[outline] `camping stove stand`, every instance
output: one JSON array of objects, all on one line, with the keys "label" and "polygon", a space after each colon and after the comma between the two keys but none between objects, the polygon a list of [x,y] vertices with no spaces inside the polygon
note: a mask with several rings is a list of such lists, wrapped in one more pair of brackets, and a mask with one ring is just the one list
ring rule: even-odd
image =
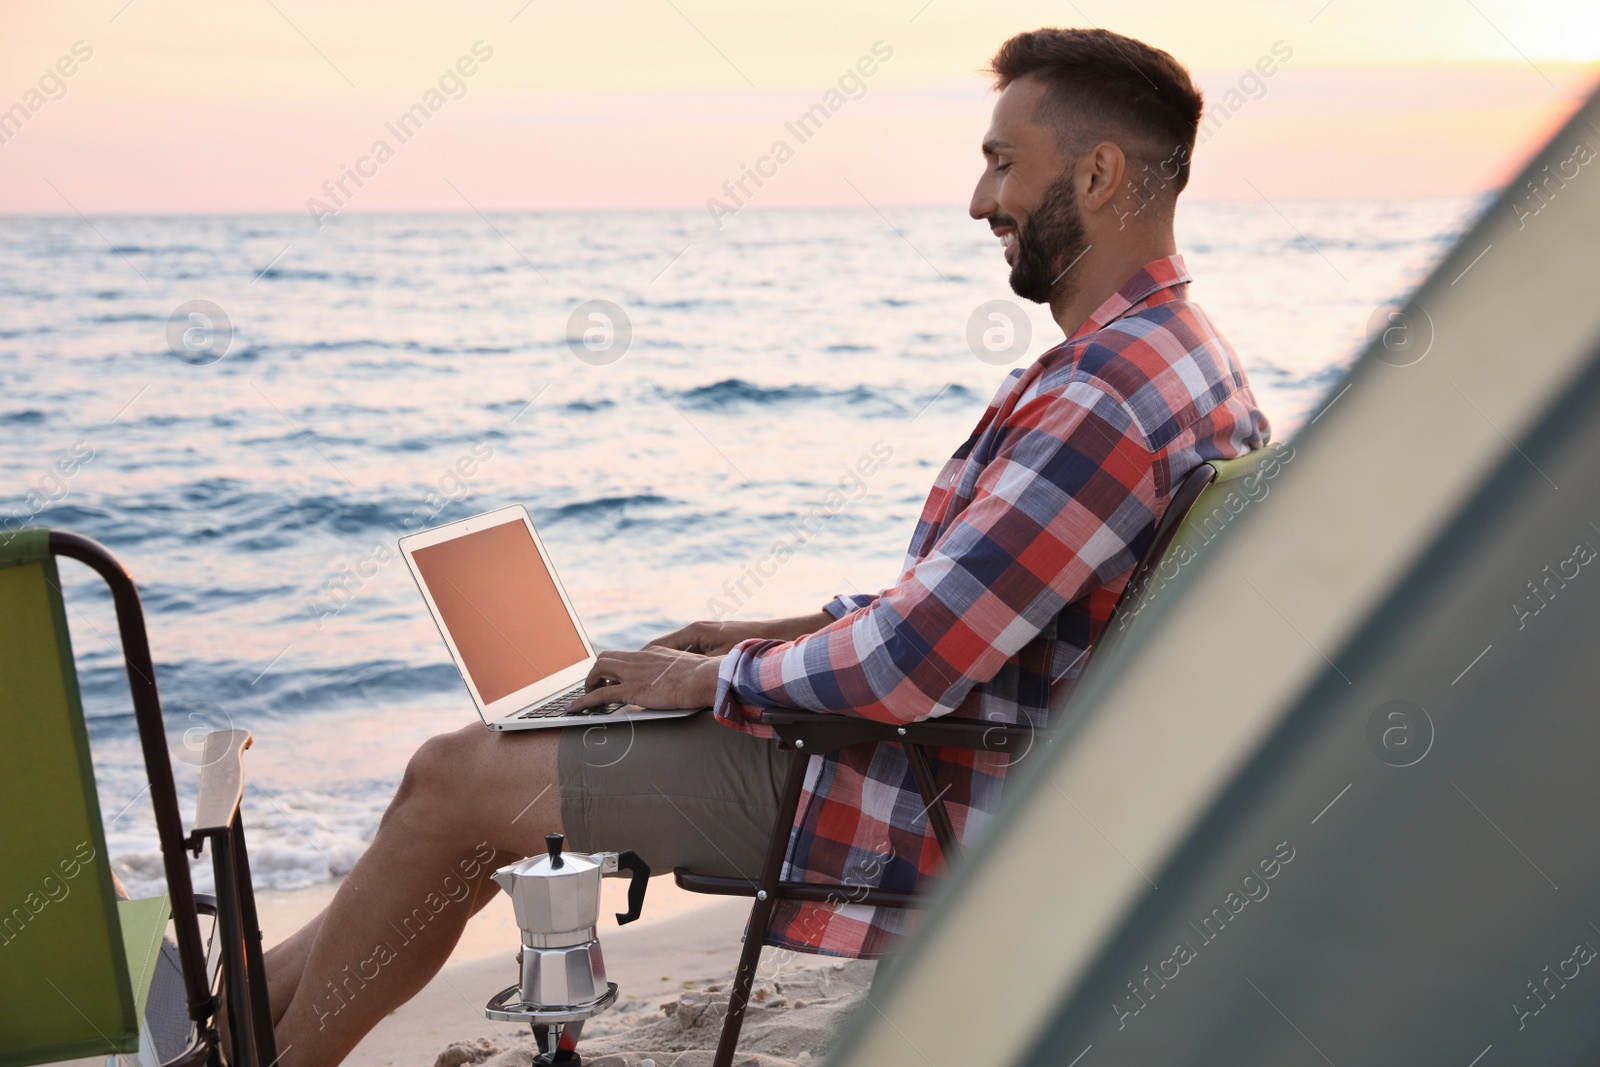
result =
[{"label": "camping stove stand", "polygon": [[616,983],[608,982],[607,992],[595,1001],[585,1005],[567,1006],[529,1005],[521,1001],[521,985],[509,986],[490,999],[485,1010],[488,1018],[498,1021],[529,1023],[541,1054],[533,1060],[534,1067],[550,1067],[557,1064],[566,1067],[581,1067],[582,1060],[575,1049],[586,1020],[610,1007],[617,1000],[618,990]]}]

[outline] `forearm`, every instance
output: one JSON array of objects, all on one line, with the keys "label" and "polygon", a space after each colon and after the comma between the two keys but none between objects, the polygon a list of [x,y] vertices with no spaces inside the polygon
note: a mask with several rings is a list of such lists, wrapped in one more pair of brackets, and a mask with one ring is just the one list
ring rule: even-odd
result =
[{"label": "forearm", "polygon": [[835,621],[834,617],[825,610],[806,615],[749,623],[750,631],[744,634],[744,638],[756,638],[780,641],[790,641],[817,632]]},{"label": "forearm", "polygon": [[833,622],[835,617],[825,610],[806,615],[774,620],[734,620],[718,621],[704,620],[691,623],[678,630],[651,641],[646,647],[657,646],[704,655],[722,655],[741,641],[755,639],[787,642],[821,630]]},{"label": "forearm", "polygon": [[[910,610],[904,599],[887,598],[822,630],[788,642],[757,639],[738,643],[719,666],[718,688],[713,706],[726,720],[748,723],[765,707],[783,707],[860,717],[884,722],[909,723],[954,711],[972,687],[986,680],[1005,662],[1006,654],[994,647],[961,649],[968,654],[957,659],[918,629],[926,628],[928,611]],[[870,649],[870,668],[863,662],[862,649]],[[935,628],[948,631],[948,620]]]}]

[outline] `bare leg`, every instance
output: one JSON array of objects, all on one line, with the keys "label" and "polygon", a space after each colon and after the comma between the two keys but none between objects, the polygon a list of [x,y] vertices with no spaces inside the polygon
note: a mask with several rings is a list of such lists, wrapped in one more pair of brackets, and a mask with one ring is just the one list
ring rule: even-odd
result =
[{"label": "bare leg", "polygon": [[[265,953],[264,959],[274,1025],[280,1022],[300,982],[313,945],[330,909],[331,904],[288,938]],[[501,852],[479,880],[470,899],[472,914],[477,914],[500,889],[489,877],[493,868],[511,863],[523,857],[520,853]]]},{"label": "bare leg", "polygon": [[315,939],[328,912],[326,908],[289,937],[263,954],[274,1026],[280,1021],[298,985]]},{"label": "bare leg", "polygon": [[378,1021],[418,992],[447,960],[470,915],[490,897],[487,875],[507,852],[519,857],[542,852],[544,834],[561,830],[556,760],[559,731],[492,733],[476,724],[429,740],[413,758],[373,841],[321,916],[274,951],[266,962],[283,1067],[322,1067],[339,1063]]}]

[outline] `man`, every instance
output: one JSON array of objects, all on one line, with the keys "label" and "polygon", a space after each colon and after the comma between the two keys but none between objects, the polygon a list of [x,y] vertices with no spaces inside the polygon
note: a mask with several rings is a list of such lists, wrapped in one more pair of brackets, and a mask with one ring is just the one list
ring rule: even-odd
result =
[{"label": "man", "polygon": [[[655,707],[712,706],[715,714],[643,725],[607,752],[579,729],[494,734],[477,725],[428,741],[415,756],[373,842],[323,914],[266,957],[279,1046],[288,1067],[336,1064],[382,1016],[417,992],[446,960],[467,919],[496,889],[486,876],[497,865],[542,851],[545,833],[564,830],[574,851],[634,848],[659,872],[679,865],[714,874],[755,876],[776,810],[786,759],[751,720],[763,705],[904,722],[944,715],[1047,726],[1052,695],[1077,675],[1178,481],[1202,460],[1233,457],[1264,444],[1270,431],[1232,351],[1186,294],[1188,278],[1172,237],[1175,198],[1185,185],[1203,101],[1186,72],[1169,54],[1103,30],[1041,30],[1008,40],[993,60],[998,96],[969,213],[999,237],[1017,294],[1047,305],[1068,339],[1006,379],[974,431],[940,473],[922,511],[899,582],[876,595],[838,597],[814,615],[768,622],[693,623],[640,651],[602,653],[576,708],[621,699]],[[938,869],[937,849],[902,752],[895,746],[858,746],[812,758],[784,877],[908,889]],[[769,944],[872,959],[891,950],[908,913],[849,905],[786,903],[775,912]],[[941,750],[933,765],[958,835],[970,842],[995,812],[1008,767],[1002,754]],[[421,921],[398,927],[428,901]]]}]

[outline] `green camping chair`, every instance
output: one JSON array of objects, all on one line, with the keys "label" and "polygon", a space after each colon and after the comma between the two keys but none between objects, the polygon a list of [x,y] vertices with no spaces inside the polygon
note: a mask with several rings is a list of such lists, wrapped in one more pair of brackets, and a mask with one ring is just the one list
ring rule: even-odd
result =
[{"label": "green camping chair", "polygon": [[[959,858],[959,844],[926,753],[927,748],[952,747],[1002,752],[1034,743],[1032,727],[944,717],[898,727],[864,719],[783,709],[767,709],[759,720],[775,729],[778,747],[795,751],[759,881],[698,874],[681,868],[673,872],[678,885],[691,892],[755,897],[713,1067],[731,1067],[771,914],[779,899],[902,908],[919,906],[930,885],[917,892],[781,880],[781,874],[808,764],[804,756],[825,754],[856,743],[901,744],[946,863]],[[1097,657],[1121,640],[1123,633],[1185,569],[1187,564],[1243,510],[1271,490],[1267,483],[1294,454],[1287,446],[1269,446],[1233,460],[1212,460],[1199,465],[1183,478],[1152,534],[1096,648]],[[1052,707],[1052,731],[1058,731],[1073,687],[1068,687]]]},{"label": "green camping chair", "polygon": [[[120,564],[101,544],[74,534],[30,527],[0,538],[0,991],[0,1067],[17,1067],[83,1057],[137,1053],[147,997],[171,917],[189,1027],[186,1044],[164,1066],[269,1067],[277,1060],[239,805],[242,794],[242,752],[251,742],[244,730],[215,731],[206,736],[195,828],[184,835],[138,591]],[[138,900],[117,900],[106,845],[55,557],[78,559],[96,571],[111,587],[164,862],[168,895]],[[194,894],[185,850],[199,856],[210,839],[217,897]],[[218,1026],[226,998],[231,1047],[221,1048]],[[210,943],[202,939],[200,914],[212,917]]]}]

